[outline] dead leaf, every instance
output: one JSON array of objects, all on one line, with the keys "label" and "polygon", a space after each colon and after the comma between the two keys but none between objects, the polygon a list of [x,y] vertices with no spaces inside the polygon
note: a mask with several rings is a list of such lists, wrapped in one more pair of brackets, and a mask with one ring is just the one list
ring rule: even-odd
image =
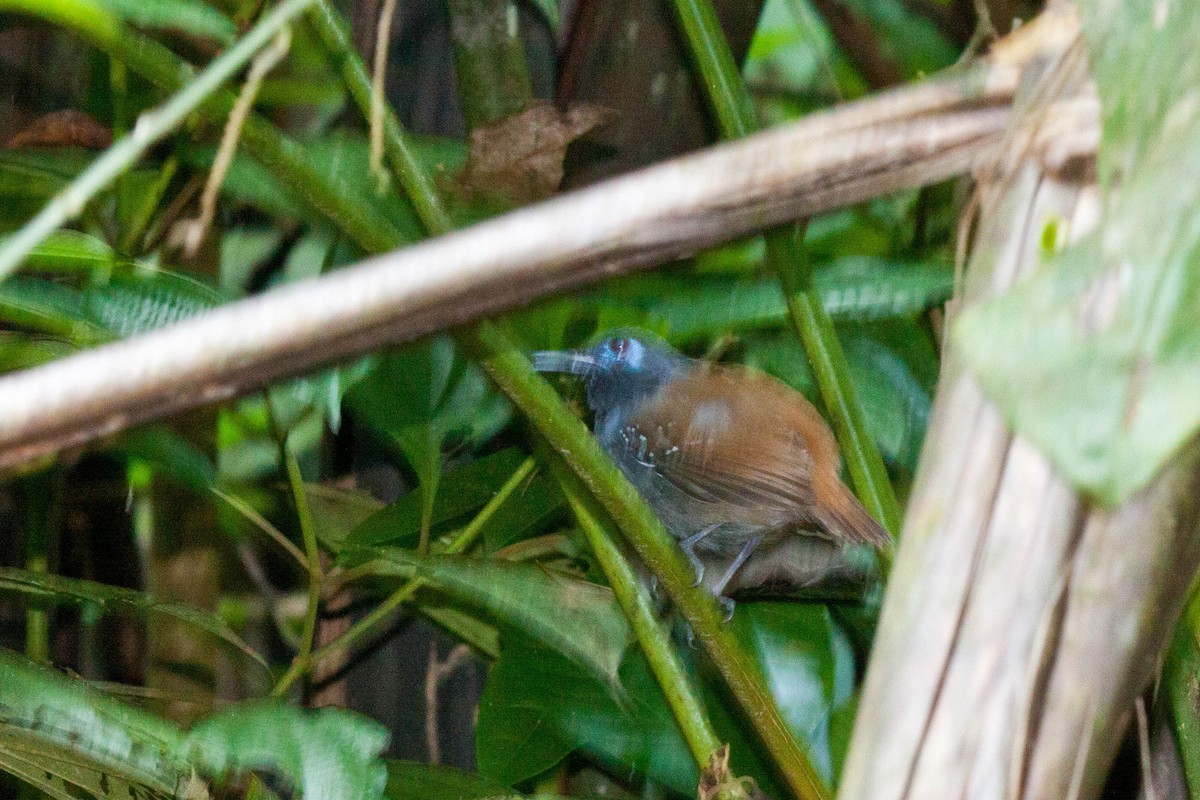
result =
[{"label": "dead leaf", "polygon": [[562,113],[549,101],[537,100],[518,113],[505,117],[472,132],[469,143],[467,163],[457,179],[457,191],[467,199],[503,199],[519,205],[550,197],[556,192],[562,180],[566,149],[571,142],[612,118],[613,111],[591,104],[577,104]]},{"label": "dead leaf", "polygon": [[7,148],[14,149],[28,147],[77,147],[96,150],[105,149],[112,144],[112,131],[86,113],[72,109],[67,109],[50,113],[37,118],[25,128],[11,137],[7,142]]}]

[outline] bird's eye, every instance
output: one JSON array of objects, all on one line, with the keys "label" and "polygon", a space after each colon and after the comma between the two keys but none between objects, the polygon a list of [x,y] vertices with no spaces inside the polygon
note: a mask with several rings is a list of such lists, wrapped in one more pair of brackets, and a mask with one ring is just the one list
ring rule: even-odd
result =
[{"label": "bird's eye", "polygon": [[622,356],[628,348],[629,343],[626,338],[614,338],[609,341],[608,344],[610,351],[618,356]]}]

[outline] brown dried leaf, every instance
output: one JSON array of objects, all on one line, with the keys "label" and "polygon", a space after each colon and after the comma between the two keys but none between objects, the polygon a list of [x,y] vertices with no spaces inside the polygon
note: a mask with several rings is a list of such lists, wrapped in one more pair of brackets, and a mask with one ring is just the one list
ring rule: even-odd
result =
[{"label": "brown dried leaf", "polygon": [[554,195],[562,181],[564,160],[567,147],[572,141],[611,119],[614,112],[593,104],[578,104],[561,113],[551,102],[538,99],[521,111],[473,131],[470,138],[467,163],[457,180],[459,192],[468,199],[502,199],[522,205]]},{"label": "brown dried leaf", "polygon": [[7,148],[12,149],[27,147],[77,147],[96,150],[105,149],[112,144],[112,131],[86,113],[72,109],[67,109],[50,113],[37,118],[24,129],[11,137],[7,142]]}]

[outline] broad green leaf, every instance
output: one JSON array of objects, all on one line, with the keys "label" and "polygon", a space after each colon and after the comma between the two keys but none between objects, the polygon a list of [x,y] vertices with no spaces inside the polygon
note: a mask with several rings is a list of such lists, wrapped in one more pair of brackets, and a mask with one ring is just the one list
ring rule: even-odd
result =
[{"label": "broad green leaf", "polygon": [[210,634],[244,654],[268,674],[270,670],[262,657],[246,643],[217,616],[181,603],[158,601],[146,593],[100,583],[17,569],[0,567],[0,593],[21,596],[34,603],[56,605],[96,606],[110,613],[162,614],[178,619]]},{"label": "broad green leaf", "polygon": [[[448,522],[459,521],[467,514],[483,506],[519,467],[526,457],[517,448],[509,448],[470,462],[447,472],[441,478],[442,490],[435,499],[430,517],[431,525],[436,527]],[[422,520],[422,500],[419,493],[413,492],[367,518],[354,529],[346,539],[345,547],[361,547],[388,544],[415,545],[419,536]]]},{"label": "broad green leaf", "polygon": [[152,789],[144,782],[120,776],[123,770],[104,768],[79,752],[74,746],[34,738],[26,730],[0,723],[0,770],[18,777],[55,800],[79,800],[79,790],[102,800],[148,800],[173,796]]},{"label": "broad green leaf", "polygon": [[[701,338],[737,331],[781,326],[787,324],[788,312],[778,281],[773,279],[717,278],[680,275],[633,283],[634,292],[623,295],[642,308],[653,318],[665,322],[670,340],[686,343]],[[910,315],[942,302],[949,297],[953,283],[952,271],[945,265],[935,262],[902,262],[878,258],[846,257],[818,268],[813,276],[824,307],[834,320],[872,320]]]},{"label": "broad green leaf", "polygon": [[196,491],[205,492],[215,486],[217,479],[216,470],[210,459],[198,448],[184,437],[168,428],[157,426],[136,428],[121,435],[118,441],[117,450],[126,456],[140,459],[156,467],[159,473],[170,477]]},{"label": "broad green leaf", "polygon": [[357,418],[400,450],[416,474],[422,503],[423,527],[431,527],[433,508],[441,475],[443,447],[452,435],[467,443],[480,444],[493,436],[507,421],[511,412],[509,405],[491,390],[477,364],[468,364],[457,355],[452,340],[443,335],[402,349],[381,359],[369,376],[357,383],[347,396],[349,406]]},{"label": "broad green leaf", "polygon": [[1200,629],[1200,602],[1194,593],[1177,627],[1164,664],[1162,682],[1165,690],[1161,695],[1169,705],[1172,724],[1187,784],[1191,788],[1190,797],[1195,798],[1200,784],[1200,707],[1195,700],[1200,689],[1200,640],[1196,637]]},{"label": "broad green leaf", "polygon": [[268,776],[268,783],[280,785],[304,800],[372,800],[383,797],[388,771],[379,755],[387,745],[389,733],[375,721],[341,709],[301,710],[277,700],[241,703],[198,722],[189,733],[183,750],[204,774],[223,779],[247,772]]},{"label": "broad green leaf", "polygon": [[389,760],[387,764],[388,776],[386,795],[391,800],[413,800],[420,797],[429,800],[482,800],[486,798],[515,797],[516,793],[504,785],[479,775],[469,773],[454,767],[427,764],[409,761]]},{"label": "broad green leaf", "polygon": [[0,766],[50,791],[74,797],[66,785],[100,789],[99,797],[112,796],[113,789],[135,789],[122,797],[154,795],[182,796],[195,775],[220,784],[250,772],[262,776],[267,782],[305,798],[371,800],[382,796],[387,777],[386,766],[379,757],[389,735],[377,723],[341,709],[301,710],[279,701],[256,701],[234,705],[199,722],[186,734],[173,723],[118,701],[89,686],[0,649]]},{"label": "broad green leaf", "polygon": [[410,551],[388,548],[364,552],[377,578],[407,580],[415,576],[460,602],[482,609],[504,629],[518,630],[521,635],[563,654],[609,684],[615,683],[617,670],[630,639],[628,624],[616,604],[610,589],[563,574],[551,572],[540,565],[461,556],[420,556]]},{"label": "broad green leaf", "polygon": [[[425,238],[425,231],[411,205],[395,190],[381,194],[369,166],[369,153],[366,138],[360,134],[338,131],[305,144],[305,158],[324,176],[341,186],[349,193],[372,205],[395,226],[399,241],[413,243]],[[320,225],[325,223],[325,218],[304,198],[278,180],[271,172],[244,155],[236,155],[221,190],[226,197],[253,206],[274,216],[302,220]],[[431,137],[413,137],[418,160],[436,173],[445,169],[456,170],[465,158],[465,144]],[[216,148],[194,149],[187,157],[192,166],[201,169],[210,168]]]},{"label": "broad green leaf", "polygon": [[[1084,33],[1100,96],[1103,125],[1098,167],[1104,191],[1103,208],[1096,230],[1052,258],[1048,264],[1006,294],[963,313],[955,331],[968,365],[1015,429],[1035,442],[1074,483],[1108,504],[1118,504],[1147,483],[1169,457],[1200,429],[1200,323],[1200,106],[1194,98],[1200,80],[1200,3],[1082,2]],[[1031,224],[1059,225],[1062,221],[1042,219]]]},{"label": "broad green leaf", "polygon": [[28,270],[74,274],[88,274],[96,272],[107,272],[112,268],[115,258],[112,248],[101,239],[78,231],[61,230],[54,233],[32,250],[24,263],[24,268]]},{"label": "broad green leaf", "polygon": [[104,328],[88,318],[85,299],[78,290],[59,283],[39,278],[17,275],[0,284],[0,319],[11,325],[61,337],[78,346],[88,346],[110,338]]},{"label": "broad green leaf", "polygon": [[327,547],[336,552],[340,550],[351,531],[382,509],[384,505],[367,492],[356,489],[346,489],[320,484],[306,483],[305,488],[309,509],[319,540]]},{"label": "broad green leaf", "polygon": [[227,46],[234,41],[238,33],[235,23],[211,5],[200,0],[154,0],[150,3],[143,0],[102,0],[117,16],[132,25],[153,30],[173,31],[210,39]]},{"label": "broad green leaf", "polygon": [[[477,735],[477,755],[480,773],[511,785],[551,768],[570,752],[583,752],[616,774],[638,773],[683,794],[695,793],[697,770],[640,650],[631,649],[620,668],[621,702],[615,699],[595,677],[560,655],[519,638],[506,639],[501,656],[491,670],[481,699]],[[831,622],[825,607],[790,603],[742,603],[734,617],[734,632],[757,657],[770,688],[779,700],[790,728],[808,747],[815,764],[828,775],[834,760],[831,720],[853,702],[854,661],[844,635]],[[748,729],[728,711],[717,678],[703,680],[704,698],[712,721],[723,741],[731,742],[735,773],[752,775],[770,796],[781,794]],[[694,672],[694,651],[683,647],[679,653]]]},{"label": "broad green leaf", "polygon": [[625,701],[619,704],[600,680],[560,654],[514,637],[506,642],[499,660],[492,666],[480,700],[476,734],[477,765],[481,775],[512,785],[548,770],[573,751],[584,752],[618,774],[641,773],[674,790],[686,794],[694,793],[698,772],[639,650],[632,651],[619,672]]},{"label": "broad green leaf", "polygon": [[0,373],[39,365],[75,352],[76,348],[67,343],[57,339],[5,331],[0,333]]},{"label": "broad green leaf", "polygon": [[855,391],[867,428],[881,453],[889,462],[900,465],[911,471],[915,469],[932,406],[930,394],[920,383],[900,356],[878,340],[859,331],[852,331],[841,334]]},{"label": "broad green leaf", "polygon": [[558,0],[527,0],[542,16],[546,21],[552,33],[558,34],[560,26],[560,15],[559,11]]},{"label": "broad green leaf", "polygon": [[0,753],[6,754],[5,767],[18,760],[22,769],[41,769],[68,783],[99,782],[102,775],[123,783],[140,785],[162,794],[173,794],[180,779],[189,772],[181,756],[184,738],[183,731],[165,720],[115,700],[81,682],[69,679],[55,670],[39,666],[11,652],[0,650]]}]

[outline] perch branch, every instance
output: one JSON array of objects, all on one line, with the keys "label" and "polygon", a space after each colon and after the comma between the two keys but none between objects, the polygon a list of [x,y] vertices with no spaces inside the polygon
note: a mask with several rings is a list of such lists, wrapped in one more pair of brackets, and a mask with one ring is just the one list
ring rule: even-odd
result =
[{"label": "perch branch", "polygon": [[770,225],[960,174],[994,146],[1008,116],[1007,104],[1016,71],[1005,68],[922,85],[850,104],[807,120],[667,163],[497,218],[460,232],[362,262],[358,266],[227,305],[177,325],[95,349],[0,379],[0,469],[98,439],[144,421],[231,397],[344,358],[478,318],[561,291],[682,256]]}]

